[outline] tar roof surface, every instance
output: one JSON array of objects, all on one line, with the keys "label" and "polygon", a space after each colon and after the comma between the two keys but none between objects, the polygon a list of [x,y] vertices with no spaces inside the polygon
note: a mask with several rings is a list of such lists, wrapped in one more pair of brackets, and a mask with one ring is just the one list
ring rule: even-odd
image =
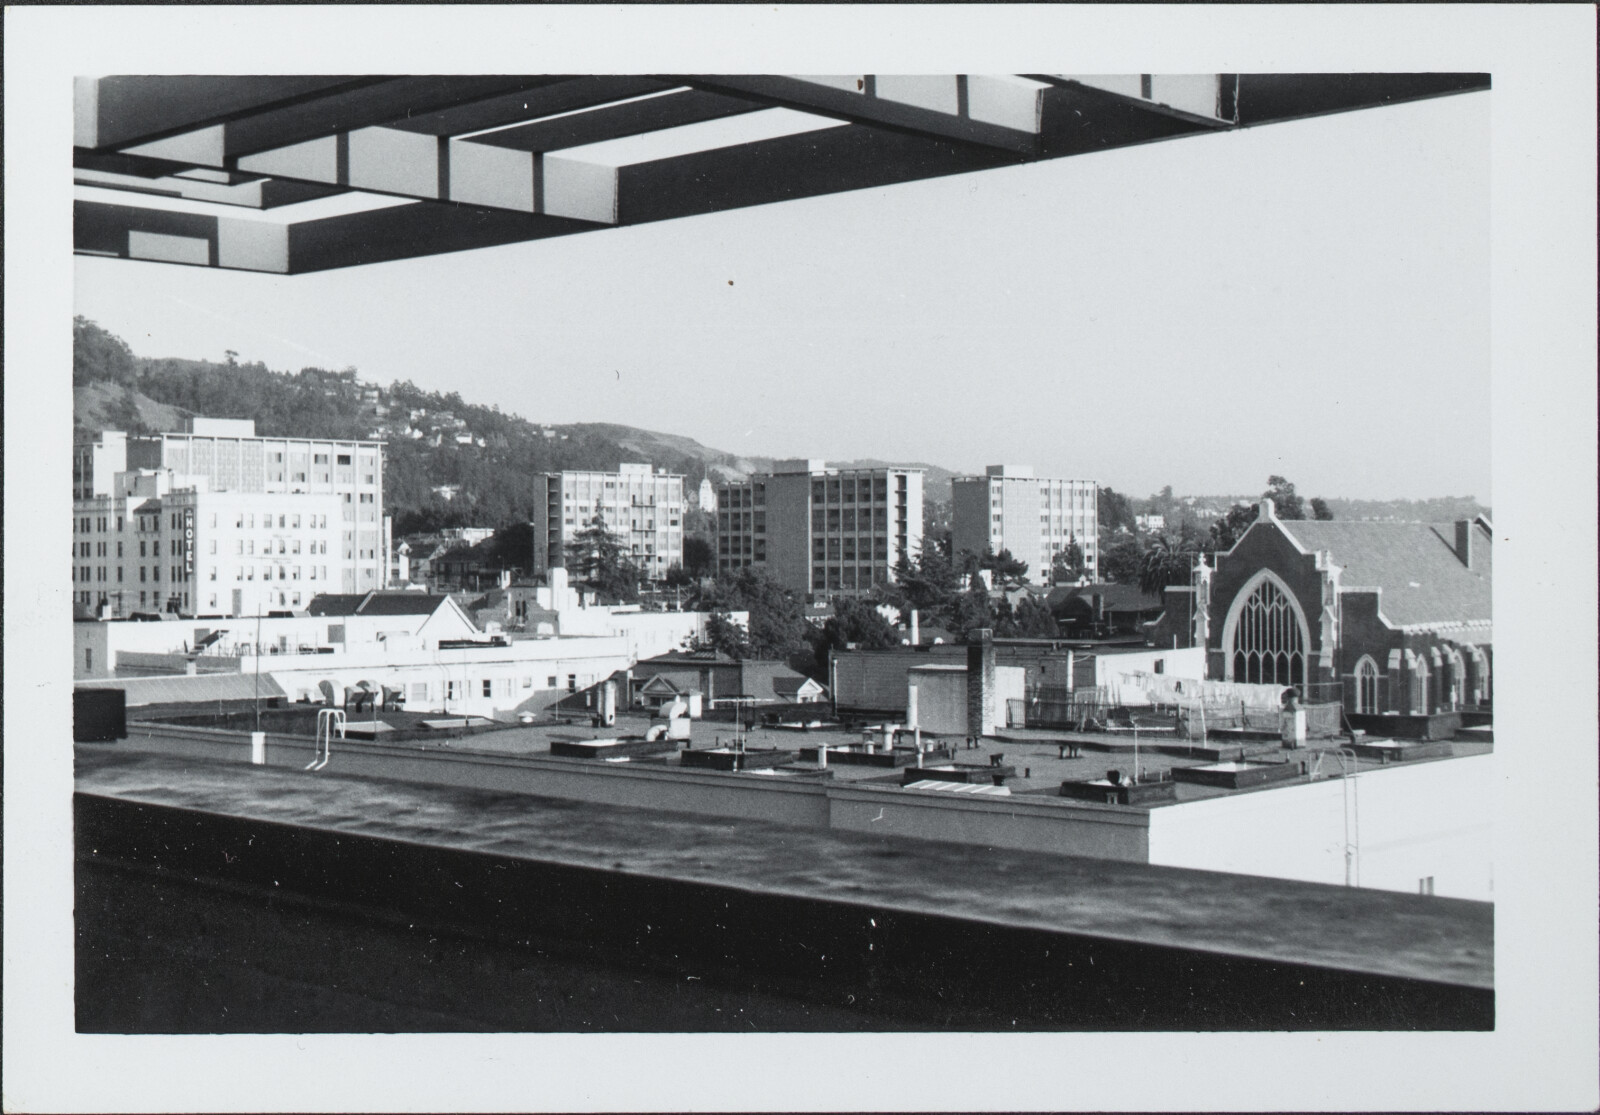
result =
[{"label": "tar roof surface", "polygon": [[767,893],[901,909],[970,920],[1481,987],[1493,986],[1493,906],[1485,903],[991,848],[741,821],[502,793],[277,770],[102,750],[79,757],[77,791],[215,813]]}]

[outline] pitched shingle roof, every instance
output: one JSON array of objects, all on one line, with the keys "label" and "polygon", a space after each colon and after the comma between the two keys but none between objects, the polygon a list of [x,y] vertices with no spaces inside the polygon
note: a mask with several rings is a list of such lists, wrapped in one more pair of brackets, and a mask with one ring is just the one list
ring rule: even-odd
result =
[{"label": "pitched shingle roof", "polygon": [[313,598],[307,608],[308,614],[320,616],[386,615],[431,615],[448,597],[419,592],[373,592],[362,594],[322,594]]},{"label": "pitched shingle roof", "polygon": [[[741,684],[746,695],[762,699],[791,696],[808,678],[781,661],[755,660],[744,660],[741,664]],[[777,686],[780,681],[793,682],[795,688],[786,692]]]},{"label": "pitched shingle roof", "polygon": [[1462,563],[1455,550],[1455,523],[1433,524],[1310,520],[1282,521],[1278,524],[1308,551],[1329,550],[1334,563],[1342,568],[1341,588],[1381,587],[1381,612],[1392,623],[1404,626],[1429,623],[1450,623],[1491,620],[1492,535],[1480,522],[1472,525],[1472,568]]},{"label": "pitched shingle roof", "polygon": [[771,683],[773,691],[781,696],[792,698],[800,692],[807,684],[816,684],[813,679],[797,674],[793,676],[774,677]]},{"label": "pitched shingle roof", "polygon": [[688,665],[692,666],[726,664],[739,661],[719,651],[702,652],[671,651],[649,658],[640,660],[637,664],[640,668],[661,665]]},{"label": "pitched shingle roof", "polygon": [[1073,599],[1081,600],[1086,604],[1092,604],[1092,596],[1097,593],[1102,595],[1104,609],[1109,612],[1130,612],[1159,611],[1163,606],[1161,596],[1143,593],[1139,586],[1108,582],[1058,588],[1048,594],[1047,603],[1053,609],[1058,609]]},{"label": "pitched shingle roof", "polygon": [[177,675],[76,681],[75,688],[123,689],[127,706],[237,700],[249,700],[255,698],[283,698],[288,695],[268,673],[259,675],[234,673],[206,673],[195,675]]},{"label": "pitched shingle roof", "polygon": [[329,594],[318,594],[312,598],[307,607],[308,614],[315,616],[346,616],[356,614],[362,601],[366,599],[366,594]]}]

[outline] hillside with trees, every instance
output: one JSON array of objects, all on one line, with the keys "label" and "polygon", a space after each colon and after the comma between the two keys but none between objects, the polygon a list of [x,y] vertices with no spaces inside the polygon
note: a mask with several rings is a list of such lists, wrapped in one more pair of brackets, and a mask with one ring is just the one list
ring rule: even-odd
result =
[{"label": "hillside with trees", "polygon": [[400,536],[454,526],[504,526],[532,518],[534,473],[567,469],[615,469],[621,462],[642,460],[684,474],[691,491],[707,474],[739,476],[767,462],[741,459],[682,437],[608,424],[547,425],[401,380],[386,388],[363,382],[354,369],[301,368],[298,372],[277,371],[229,352],[224,362],[136,356],[123,340],[82,317],[74,319],[74,366],[75,428],[90,434],[109,427],[143,433],[174,429],[186,415],[254,419],[259,435],[386,440],[385,497]]}]

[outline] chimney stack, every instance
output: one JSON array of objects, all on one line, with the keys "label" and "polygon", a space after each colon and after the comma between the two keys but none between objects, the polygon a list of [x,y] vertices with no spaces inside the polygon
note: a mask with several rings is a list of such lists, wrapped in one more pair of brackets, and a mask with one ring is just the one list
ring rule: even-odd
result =
[{"label": "chimney stack", "polygon": [[1475,523],[1471,520],[1460,520],[1455,522],[1455,553],[1467,569],[1473,568],[1472,543]]},{"label": "chimney stack", "polygon": [[910,645],[915,647],[920,645],[919,618],[919,613],[918,609],[912,609],[910,615]]},{"label": "chimney stack", "polygon": [[975,738],[990,735],[996,719],[995,700],[995,652],[992,629],[985,628],[975,631],[967,648],[967,704],[968,734]]}]

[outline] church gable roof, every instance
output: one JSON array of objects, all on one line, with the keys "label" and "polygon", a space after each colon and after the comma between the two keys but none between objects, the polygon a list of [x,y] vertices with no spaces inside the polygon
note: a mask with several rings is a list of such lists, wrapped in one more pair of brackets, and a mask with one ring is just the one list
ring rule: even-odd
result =
[{"label": "church gable roof", "polygon": [[1492,620],[1492,535],[1483,522],[1475,521],[1471,527],[1471,568],[1456,553],[1456,525],[1349,521],[1278,520],[1278,525],[1306,551],[1328,551],[1341,572],[1341,589],[1382,588],[1381,611],[1391,623],[1402,626]]}]

